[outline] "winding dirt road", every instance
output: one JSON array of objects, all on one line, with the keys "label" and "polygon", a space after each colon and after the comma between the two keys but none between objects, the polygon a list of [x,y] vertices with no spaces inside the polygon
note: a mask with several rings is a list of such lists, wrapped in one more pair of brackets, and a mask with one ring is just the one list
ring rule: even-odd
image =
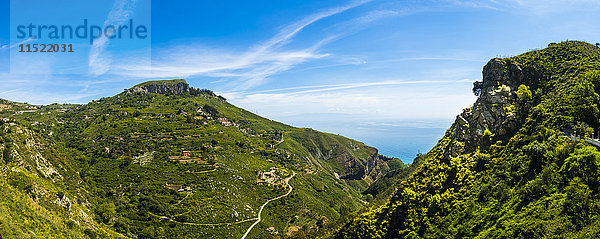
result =
[{"label": "winding dirt road", "polygon": [[289,183],[289,180],[295,176],[296,174],[295,172],[291,172],[294,173],[289,177],[285,179],[285,182],[288,187],[289,187],[289,191],[285,194],[272,199],[270,199],[261,206],[259,211],[258,214],[258,220],[250,226],[246,232],[242,237],[242,239],[245,239],[247,236],[251,231],[261,220],[262,219],[261,216],[263,210],[266,205],[271,202],[282,198],[287,196],[291,193],[293,189]]},{"label": "winding dirt road", "polygon": [[[292,175],[284,180],[289,189],[287,193],[279,196],[275,198],[270,199],[263,204],[260,208],[257,218],[252,218],[241,221],[236,222],[218,223],[200,223],[180,222],[166,216],[162,216],[156,215],[150,212],[147,212],[151,215],[161,219],[184,224],[188,225],[201,226],[213,226],[230,225],[234,225],[239,224],[250,221],[257,220],[256,222],[251,225],[241,239],[245,239],[254,227],[262,220],[261,215],[264,208],[269,203],[287,196],[292,192],[293,188],[288,182],[297,174],[294,172],[292,172]],[[186,198],[182,199],[179,203],[188,197],[186,194]],[[186,214],[184,213],[178,214],[179,215]]]}]

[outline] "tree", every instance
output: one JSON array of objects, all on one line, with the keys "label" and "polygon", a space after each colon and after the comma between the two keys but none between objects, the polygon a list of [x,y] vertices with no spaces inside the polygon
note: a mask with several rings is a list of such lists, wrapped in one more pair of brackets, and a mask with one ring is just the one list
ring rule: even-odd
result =
[{"label": "tree", "polygon": [[209,105],[204,105],[203,107],[203,111],[213,116],[214,117],[218,117],[219,114],[218,110],[213,107]]},{"label": "tree", "polygon": [[527,113],[531,107],[532,106],[533,94],[529,87],[524,85],[520,85],[516,93],[517,95],[517,113],[519,117],[524,117],[528,114]]},{"label": "tree", "polygon": [[576,136],[585,137],[589,137],[593,133],[593,129],[588,126],[589,125],[583,122],[577,122],[573,129],[574,129],[577,134]]},{"label": "tree", "polygon": [[116,208],[114,204],[112,203],[101,203],[96,210],[96,212],[100,217],[101,221],[105,223],[106,224],[115,216],[116,212]]},{"label": "tree", "polygon": [[581,178],[587,185],[594,186],[591,188],[596,188],[598,184],[599,177],[598,172],[600,168],[600,153],[592,146],[586,146],[580,149],[576,149],[574,153],[571,154],[569,158],[565,159],[565,163],[561,168],[560,172],[566,174],[567,177],[572,178]]}]

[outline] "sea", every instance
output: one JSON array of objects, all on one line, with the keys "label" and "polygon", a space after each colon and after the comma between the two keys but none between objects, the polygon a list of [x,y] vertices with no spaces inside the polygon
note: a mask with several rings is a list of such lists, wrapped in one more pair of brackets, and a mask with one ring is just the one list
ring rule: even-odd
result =
[{"label": "sea", "polygon": [[362,120],[342,119],[338,118],[333,121],[311,120],[302,120],[302,122],[292,122],[293,126],[310,128],[321,131],[341,135],[362,142],[379,150],[379,154],[389,157],[401,159],[405,163],[411,163],[419,153],[426,153],[436,145],[439,140],[443,137],[446,131],[451,125],[454,119],[414,119],[392,120]]}]

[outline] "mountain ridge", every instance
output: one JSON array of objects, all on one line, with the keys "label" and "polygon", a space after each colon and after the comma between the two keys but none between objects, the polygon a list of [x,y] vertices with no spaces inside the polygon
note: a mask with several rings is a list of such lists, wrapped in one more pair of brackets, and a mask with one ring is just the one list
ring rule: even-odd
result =
[{"label": "mountain ridge", "polygon": [[188,83],[183,79],[175,79],[173,80],[147,81],[137,85],[127,90],[126,93],[130,94],[135,93],[150,93],[172,95],[177,95],[185,93],[190,91],[191,89]]},{"label": "mountain ridge", "polygon": [[600,126],[598,106],[600,102],[600,48],[584,42],[569,41],[550,44],[547,48],[504,59],[492,59],[483,69],[483,81],[474,83],[473,91],[478,97],[473,106],[463,111],[436,146],[418,162],[418,168],[408,177],[396,185],[397,190],[385,203],[355,217],[335,233],[334,238],[597,238],[600,234],[600,205],[597,200],[600,194],[599,181],[600,151],[583,140],[576,141],[564,136],[576,131],[579,136],[590,136]]},{"label": "mountain ridge", "polygon": [[[285,232],[292,228],[290,235],[316,233],[365,205],[367,197],[360,193],[389,170],[387,163],[390,159],[379,156],[377,149],[347,138],[310,129],[296,128],[264,118],[234,106],[211,91],[191,88],[185,80],[147,81],[119,94],[79,105],[60,105],[34,106],[4,100],[0,116],[5,127],[21,138],[24,134],[22,128],[42,139],[29,145],[65,153],[57,163],[41,164],[41,158],[29,155],[21,157],[26,161],[5,160],[2,166],[22,170],[28,179],[18,183],[11,173],[4,171],[0,176],[17,187],[9,193],[24,198],[44,198],[32,205],[46,209],[57,220],[70,220],[81,226],[59,227],[52,223],[39,222],[41,228],[53,228],[57,235],[77,235],[76,237],[206,237],[240,237],[256,217],[257,209],[263,202],[286,192],[286,185],[280,181],[293,171],[298,173],[289,183],[295,190],[288,196],[266,206],[262,221],[249,233],[251,237],[272,237],[266,228],[273,227],[278,231]],[[84,210],[91,221],[85,224],[78,219],[65,216],[81,206],[63,207],[66,199],[74,205],[84,205]],[[18,237],[29,235],[30,223],[10,229]],[[15,158],[17,154],[6,148],[19,147],[13,141],[2,144],[8,158]],[[51,177],[70,178],[74,180],[61,183]],[[40,190],[55,192],[48,196],[41,197]],[[9,229],[0,225],[0,233],[5,234]],[[70,165],[68,171],[61,171],[62,165]],[[22,203],[15,201],[13,207],[22,207]],[[222,225],[217,227],[204,227],[199,225]]]}]

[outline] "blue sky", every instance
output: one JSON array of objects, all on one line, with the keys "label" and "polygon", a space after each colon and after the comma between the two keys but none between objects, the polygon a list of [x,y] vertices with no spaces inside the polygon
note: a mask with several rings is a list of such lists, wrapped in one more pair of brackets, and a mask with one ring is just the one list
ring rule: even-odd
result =
[{"label": "blue sky", "polygon": [[[9,36],[9,29],[7,24],[2,24],[5,26],[0,26],[0,73],[8,72],[9,68],[9,55],[7,49],[6,51],[7,43],[10,41]],[[0,6],[0,21],[5,23],[9,21],[10,17],[9,16],[10,8],[7,8],[8,4],[8,0],[0,0]]]},{"label": "blue sky", "polygon": [[[475,101],[471,91],[472,82],[481,79],[482,66],[493,57],[515,55],[532,49],[545,47],[548,43],[569,40],[600,42],[599,19],[600,2],[591,0],[558,1],[524,0],[441,0],[303,1],[245,1],[153,0],[79,1],[57,12],[39,0],[24,0],[12,8],[31,2],[40,2],[31,14],[10,12],[13,21],[79,23],[84,17],[100,23],[115,22],[124,17],[133,18],[151,27],[151,38],[146,41],[119,42],[108,41],[92,45],[76,42],[79,52],[74,56],[43,57],[16,67],[25,70],[0,73],[0,98],[37,104],[60,103],[86,103],[93,99],[114,95],[135,84],[147,80],[184,78],[194,87],[211,89],[227,98],[234,104],[270,118],[297,126],[309,127],[342,134],[374,145],[389,155],[409,158],[417,151],[426,152],[438,139],[460,111]],[[13,46],[6,35],[0,35],[0,46]],[[9,47],[0,50],[0,62],[6,52]],[[415,143],[413,139],[424,135],[428,136]],[[18,62],[14,54],[11,63]],[[5,27],[7,19],[0,19]]]}]

